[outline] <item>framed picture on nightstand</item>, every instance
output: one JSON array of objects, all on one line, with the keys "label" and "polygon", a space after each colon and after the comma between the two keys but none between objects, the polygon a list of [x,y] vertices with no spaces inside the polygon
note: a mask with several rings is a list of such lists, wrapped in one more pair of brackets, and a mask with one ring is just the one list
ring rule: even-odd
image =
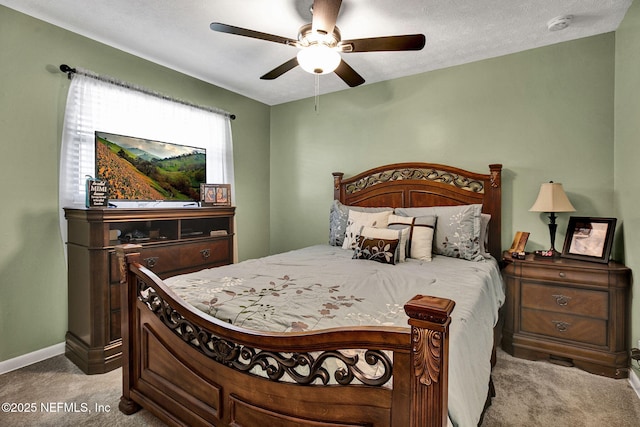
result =
[{"label": "framed picture on nightstand", "polygon": [[512,244],[512,245],[508,251],[510,253],[524,253],[525,251],[526,244],[528,240],[530,234],[531,233],[527,232],[517,231]]},{"label": "framed picture on nightstand", "polygon": [[562,254],[561,257],[604,263],[608,263],[612,245],[616,222],[616,218],[570,217]]}]

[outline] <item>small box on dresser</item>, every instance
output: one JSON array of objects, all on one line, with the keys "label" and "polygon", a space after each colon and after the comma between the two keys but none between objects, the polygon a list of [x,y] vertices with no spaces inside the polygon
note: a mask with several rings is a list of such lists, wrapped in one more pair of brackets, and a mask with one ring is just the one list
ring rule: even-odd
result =
[{"label": "small box on dresser", "polygon": [[628,298],[632,271],[620,263],[612,262],[605,264],[559,258],[539,258],[530,253],[523,260],[513,259],[505,253],[503,274],[506,286],[505,319],[502,343],[503,349],[514,356],[534,360],[545,359],[555,363],[577,367],[595,374],[616,378],[628,377],[629,357],[629,346],[627,340],[629,319]]}]

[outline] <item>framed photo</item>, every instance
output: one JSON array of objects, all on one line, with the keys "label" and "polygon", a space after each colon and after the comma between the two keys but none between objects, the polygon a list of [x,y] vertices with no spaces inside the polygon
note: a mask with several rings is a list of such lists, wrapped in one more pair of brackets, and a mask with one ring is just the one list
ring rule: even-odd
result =
[{"label": "framed photo", "polygon": [[201,184],[201,202],[202,206],[231,206],[231,193],[230,184]]},{"label": "framed photo", "polygon": [[616,218],[570,217],[562,254],[561,257],[597,262],[604,263],[608,263],[611,250],[616,223]]},{"label": "framed photo", "polygon": [[526,232],[518,231],[515,235],[513,242],[507,253],[521,253],[525,252],[526,243],[527,243],[530,233]]}]

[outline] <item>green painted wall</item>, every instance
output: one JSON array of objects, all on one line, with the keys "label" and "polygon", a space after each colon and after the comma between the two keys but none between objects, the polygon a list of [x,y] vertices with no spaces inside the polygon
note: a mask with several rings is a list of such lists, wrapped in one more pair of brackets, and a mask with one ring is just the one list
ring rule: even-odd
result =
[{"label": "green painted wall", "polygon": [[[475,171],[488,172],[488,163],[504,164],[503,219],[503,247],[508,248],[517,230],[532,232],[527,250],[549,248],[548,220],[545,215],[529,212],[542,182],[562,182],[579,216],[613,216],[614,33],[602,35],[395,80],[360,87],[320,97],[319,114],[314,113],[313,98],[272,107],[271,136],[271,253],[327,241],[329,205],[332,199],[332,171],[342,171],[348,176],[374,166],[391,162],[418,161],[452,164]],[[556,247],[561,250],[569,214],[560,214]]]},{"label": "green painted wall", "polygon": [[[489,163],[504,163],[503,246],[508,247],[516,230],[531,231],[529,251],[548,247],[547,217],[528,212],[543,181],[562,182],[579,216],[617,216],[622,224],[616,239],[616,256],[638,270],[640,247],[632,230],[638,230],[637,136],[640,92],[636,72],[639,68],[639,7],[635,2],[616,36],[612,33],[321,96],[319,113],[314,113],[313,98],[271,107],[165,68],[0,6],[0,119],[1,139],[0,174],[6,184],[0,220],[0,362],[63,341],[66,328],[66,273],[58,227],[57,182],[61,127],[68,81],[57,69],[60,62],[83,67],[187,100],[228,110],[239,116],[233,125],[240,260],[327,241],[329,204],[332,198],[331,171],[342,171],[349,175],[383,163],[410,161],[448,163],[483,172]],[[569,214],[561,214],[556,247],[561,247]],[[640,314],[633,315],[632,337],[640,338]],[[638,313],[639,300],[634,302],[634,311]]]},{"label": "green painted wall", "polygon": [[62,122],[69,81],[57,68],[62,63],[85,68],[199,104],[213,106],[235,113],[238,117],[233,123],[234,151],[239,259],[246,259],[266,255],[269,249],[269,164],[263,160],[269,157],[269,130],[270,110],[268,106],[168,69],[0,6],[0,174],[4,187],[0,211],[0,360],[8,359],[62,342],[67,327],[66,268],[58,223],[58,163]]},{"label": "green painted wall", "polygon": [[[640,274],[640,206],[640,169],[637,165],[640,161],[640,3],[636,0],[630,8],[616,34],[615,132],[615,201],[617,216],[621,222],[616,243],[624,252],[623,260],[634,272],[635,284]],[[636,347],[640,337],[640,296],[634,284],[634,289],[631,310],[631,346]]]}]

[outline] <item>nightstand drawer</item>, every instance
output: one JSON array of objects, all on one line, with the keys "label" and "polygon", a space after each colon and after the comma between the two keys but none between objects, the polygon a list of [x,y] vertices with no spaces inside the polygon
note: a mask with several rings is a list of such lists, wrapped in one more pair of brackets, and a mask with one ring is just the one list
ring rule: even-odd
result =
[{"label": "nightstand drawer", "polygon": [[523,308],[527,308],[548,311],[585,316],[607,320],[609,317],[608,307],[609,303],[608,298],[608,293],[604,292],[581,289],[576,289],[567,287],[543,285],[526,282],[523,279],[521,291],[521,304]]},{"label": "nightstand drawer", "polygon": [[522,277],[526,277],[529,279],[534,279],[566,283],[591,284],[600,286],[608,284],[608,272],[605,270],[572,269],[550,266],[547,268],[541,268],[540,265],[522,265]]},{"label": "nightstand drawer", "polygon": [[557,313],[534,310],[522,308],[521,319],[521,327],[522,331],[566,340],[601,346],[607,346],[607,321],[599,319],[592,319],[579,316]]}]

